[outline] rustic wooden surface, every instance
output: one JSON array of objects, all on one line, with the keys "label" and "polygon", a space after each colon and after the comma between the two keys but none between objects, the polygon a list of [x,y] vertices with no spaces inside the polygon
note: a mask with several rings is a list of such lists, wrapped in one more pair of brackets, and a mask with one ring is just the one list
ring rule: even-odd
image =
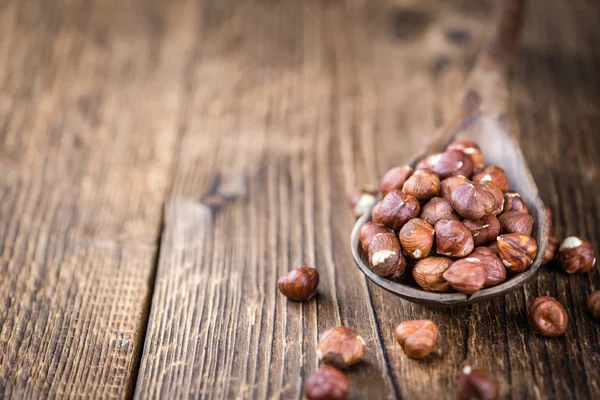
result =
[{"label": "rustic wooden surface", "polygon": [[[455,381],[464,363],[491,369],[501,382],[506,398],[600,398],[600,325],[588,318],[584,297],[600,287],[599,271],[570,277],[549,266],[522,289],[497,300],[449,310],[431,310],[400,300],[367,282],[353,264],[348,242],[353,221],[345,199],[356,183],[374,182],[386,169],[409,158],[451,112],[485,31],[491,2],[476,0],[129,0],[125,1],[3,0],[0,11],[0,398],[63,397],[113,397],[300,398],[303,380],[318,367],[314,345],[320,332],[336,324],[353,326],[370,346],[365,361],[349,370],[353,398],[455,398]],[[521,129],[520,141],[544,200],[554,209],[556,235],[580,234],[600,246],[600,78],[600,15],[596,3],[585,0],[531,0],[521,47],[517,57],[512,91]],[[433,318],[441,328],[437,354],[423,362],[406,359],[392,337],[393,327],[410,318]],[[526,305],[537,295],[553,295],[567,307],[571,322],[565,337],[547,340],[531,332],[526,319]],[[316,265],[322,276],[317,298],[304,304],[287,302],[276,290],[277,276],[300,264]]]}]

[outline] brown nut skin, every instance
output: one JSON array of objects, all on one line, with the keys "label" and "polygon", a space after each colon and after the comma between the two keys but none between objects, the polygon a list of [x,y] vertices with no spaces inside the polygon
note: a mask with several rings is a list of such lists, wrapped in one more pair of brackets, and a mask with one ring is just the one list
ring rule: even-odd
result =
[{"label": "brown nut skin", "polygon": [[428,256],[432,248],[434,241],[434,230],[432,226],[421,218],[413,218],[406,223],[400,231],[399,238],[402,248],[409,257],[415,259],[420,259]]},{"label": "brown nut skin", "polygon": [[496,185],[491,182],[488,182],[483,186],[491,193],[495,200],[495,206],[491,214],[496,216],[502,212],[504,205],[504,197],[502,192]]},{"label": "brown nut skin", "polygon": [[411,195],[420,201],[426,201],[439,195],[440,189],[440,181],[437,175],[433,172],[427,169],[421,169],[414,172],[414,173],[411,177],[407,179],[402,188],[402,191],[407,194]]},{"label": "brown nut skin", "polygon": [[451,285],[443,278],[443,274],[450,266],[454,262],[450,259],[445,257],[427,257],[417,262],[412,272],[413,277],[416,283],[423,289],[430,292],[447,292],[452,289]]},{"label": "brown nut skin", "polygon": [[596,260],[592,243],[585,239],[573,236],[566,238],[562,243],[559,249],[558,259],[560,267],[567,273],[581,273],[589,271],[594,267]]},{"label": "brown nut skin", "polygon": [[454,220],[441,220],[434,226],[436,237],[436,252],[441,255],[457,258],[464,257],[471,253],[474,248],[474,243],[473,238],[469,230],[462,222]]},{"label": "brown nut skin", "polygon": [[504,200],[504,206],[502,212],[505,213],[511,211],[517,211],[526,213],[530,213],[527,206],[522,198],[519,193],[513,192],[508,192],[503,194]]},{"label": "brown nut skin", "polygon": [[322,365],[319,369],[307,379],[304,385],[304,392],[308,400],[344,400],[348,395],[350,386],[350,382],[346,374],[338,369],[328,365]]},{"label": "brown nut skin", "polygon": [[472,234],[475,246],[481,246],[495,240],[500,232],[500,223],[496,217],[490,214],[489,214],[476,221],[465,219],[463,222]]},{"label": "brown nut skin", "polygon": [[449,200],[441,197],[435,197],[428,202],[422,207],[421,212],[419,217],[426,221],[428,223],[433,226],[440,220],[460,220],[460,216],[456,213],[451,204]]},{"label": "brown nut skin", "polygon": [[517,273],[526,270],[534,260],[537,253],[537,243],[531,236],[515,233],[500,235],[497,239],[499,254],[501,260],[505,267],[509,270]]},{"label": "brown nut skin", "polygon": [[545,265],[552,261],[556,256],[558,247],[560,244],[560,240],[555,236],[551,234],[550,234],[548,238],[548,242],[544,258],[541,265]]},{"label": "brown nut skin", "polygon": [[454,189],[460,185],[469,181],[466,177],[458,175],[459,176],[452,176],[445,179],[440,182],[440,192],[442,197],[450,201],[451,199],[451,194]]},{"label": "brown nut skin", "polygon": [[473,169],[473,163],[471,157],[458,150],[446,150],[439,158],[436,162],[432,164],[432,171],[438,175],[441,180],[452,176],[461,175],[468,178],[472,175]]},{"label": "brown nut skin", "polygon": [[413,170],[410,166],[406,165],[402,165],[393,168],[386,172],[382,177],[380,183],[380,192],[384,198],[391,190],[398,189],[402,189],[402,187],[408,178],[413,174]]},{"label": "brown nut skin", "polygon": [[356,188],[354,192],[350,195],[349,200],[349,204],[352,211],[355,217],[358,218],[371,209],[372,206],[376,203],[376,199],[377,191],[373,188],[367,185],[363,185]]},{"label": "brown nut skin", "polygon": [[418,359],[422,359],[428,356],[434,349],[439,336],[439,332],[436,324],[431,320],[415,320],[411,321],[406,321],[397,326],[394,332],[395,339],[397,340],[404,352],[409,358]]},{"label": "brown nut skin", "polygon": [[485,184],[485,183],[490,182],[494,183],[502,192],[507,192],[509,189],[509,181],[504,170],[497,166],[488,166],[481,172],[473,176],[473,181]]},{"label": "brown nut skin", "polygon": [[588,296],[586,304],[589,311],[596,320],[600,321],[600,290],[594,292]]},{"label": "brown nut skin", "polygon": [[485,160],[478,145],[473,142],[465,140],[457,140],[448,145],[447,150],[457,150],[461,151],[466,154],[471,158],[473,165],[473,172],[476,173],[483,171],[485,167]]},{"label": "brown nut skin", "polygon": [[319,340],[317,348],[317,354],[320,360],[327,364],[331,365],[337,368],[346,368],[358,362],[363,358],[366,348],[366,344],[363,338],[356,333],[352,328],[341,326],[331,328],[323,333]]},{"label": "brown nut skin", "polygon": [[483,287],[489,287],[497,285],[505,281],[506,279],[506,269],[497,255],[487,247],[478,247],[467,257],[478,259],[485,268],[487,276]]},{"label": "brown nut skin", "polygon": [[469,295],[473,294],[484,287],[487,277],[485,266],[476,258],[467,257],[454,262],[443,275],[443,278],[447,280],[453,288],[462,293]]},{"label": "brown nut skin", "polygon": [[456,187],[451,194],[451,202],[455,210],[464,218],[474,220],[481,219],[484,215],[492,213],[497,207],[494,195],[482,184],[475,182],[467,182]]},{"label": "brown nut skin", "polygon": [[306,266],[302,266],[291,270],[280,278],[277,283],[279,291],[289,299],[297,301],[305,301],[310,299],[316,292],[319,282],[319,276],[318,271],[314,268]]},{"label": "brown nut skin", "polygon": [[399,231],[407,221],[418,216],[420,212],[420,205],[418,200],[412,196],[408,195],[397,189],[391,191],[373,208],[372,217],[373,222],[382,224],[396,231]]},{"label": "brown nut skin", "polygon": [[427,156],[423,159],[418,162],[415,168],[415,170],[426,169],[432,170],[434,164],[437,163],[440,158],[442,153],[434,153]]},{"label": "brown nut skin", "polygon": [[403,256],[401,251],[400,244],[394,233],[379,233],[373,237],[369,245],[368,253],[370,266],[372,271],[379,276],[393,278],[397,278],[404,272],[406,265],[406,261]]},{"label": "brown nut skin", "polygon": [[503,213],[499,215],[498,220],[500,223],[501,231],[503,234],[512,233],[519,233],[525,235],[531,235],[532,230],[533,226],[533,219],[531,215],[522,212],[516,211],[508,211],[510,212]]},{"label": "brown nut skin", "polygon": [[366,252],[368,252],[369,245],[374,236],[380,233],[389,233],[394,234],[393,230],[382,225],[369,221],[364,224],[361,228],[359,232],[359,238],[361,242],[363,250]]},{"label": "brown nut skin", "polygon": [[473,399],[488,400],[495,400],[499,398],[500,386],[497,380],[486,370],[474,368],[470,366],[465,366],[460,375],[458,384],[459,400],[469,400]]},{"label": "brown nut skin", "polygon": [[547,296],[541,296],[534,299],[530,305],[529,310],[529,314],[534,330],[544,336],[551,337],[555,337],[560,336],[565,333],[568,323],[568,316],[563,306],[554,298]]}]

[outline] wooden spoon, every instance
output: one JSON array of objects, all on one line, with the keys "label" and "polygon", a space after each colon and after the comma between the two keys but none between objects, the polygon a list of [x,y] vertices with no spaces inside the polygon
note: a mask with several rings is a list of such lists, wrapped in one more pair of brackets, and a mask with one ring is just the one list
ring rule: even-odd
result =
[{"label": "wooden spoon", "polygon": [[511,190],[519,192],[527,205],[535,221],[532,235],[538,244],[538,254],[529,269],[513,276],[500,285],[481,290],[470,296],[460,293],[438,293],[428,292],[406,283],[400,283],[375,275],[369,268],[368,257],[362,249],[359,239],[359,232],[362,225],[371,219],[371,212],[365,213],[356,223],[351,235],[351,245],[354,258],[361,271],[376,284],[396,295],[416,303],[437,307],[468,304],[503,295],[518,288],[534,276],[540,267],[545,253],[549,234],[544,205],[539,196],[536,185],[517,142],[512,133],[516,129],[516,123],[510,113],[508,76],[517,46],[524,12],[525,0],[498,0],[496,6],[494,24],[491,34],[477,58],[475,65],[466,82],[461,101],[453,118],[438,129],[433,141],[416,157],[409,164],[413,166],[428,154],[443,151],[450,142],[457,139],[464,139],[474,141],[479,145],[487,163],[503,167],[511,183]]}]

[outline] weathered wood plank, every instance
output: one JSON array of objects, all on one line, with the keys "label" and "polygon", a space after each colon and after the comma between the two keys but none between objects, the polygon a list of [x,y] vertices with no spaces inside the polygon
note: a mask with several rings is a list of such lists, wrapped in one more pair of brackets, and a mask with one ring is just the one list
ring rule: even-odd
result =
[{"label": "weathered wood plank", "polygon": [[2,1],[0,12],[0,398],[42,398],[51,397],[122,398],[132,391],[148,310],[164,197],[169,185],[171,162],[177,138],[178,119],[184,83],[180,78],[185,66],[188,47],[195,41],[192,19],[184,17],[194,10],[186,3],[163,5],[161,1],[85,2]]}]

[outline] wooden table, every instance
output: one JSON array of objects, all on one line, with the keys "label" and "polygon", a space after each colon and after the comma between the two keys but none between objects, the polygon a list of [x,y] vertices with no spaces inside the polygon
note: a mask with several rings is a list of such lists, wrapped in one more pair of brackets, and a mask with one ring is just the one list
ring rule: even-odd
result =
[{"label": "wooden table", "polygon": [[[89,0],[3,0],[0,11],[0,398],[74,397],[105,398],[300,398],[304,379],[318,367],[315,344],[322,331],[339,323],[353,327],[368,341],[366,361],[349,369],[353,398],[453,399],[456,395],[456,378],[465,363],[494,371],[507,398],[600,398],[600,324],[592,321],[583,303],[587,294],[600,288],[600,270],[572,277],[548,266],[531,283],[504,298],[463,308],[432,310],[395,298],[367,281],[353,264],[348,242],[353,220],[345,199],[357,183],[375,182],[386,169],[408,159],[452,111],[462,83],[487,30],[489,0]],[[600,251],[600,12],[593,0],[531,0],[522,45],[516,61],[513,95],[521,129],[520,140],[543,197],[555,212],[555,233],[560,236],[575,234],[589,238]],[[393,328],[404,319],[431,318],[440,325],[438,353],[424,361],[407,360],[392,336]],[[564,337],[548,340],[531,332],[525,307],[537,295],[553,295],[569,310],[570,326]],[[278,276],[301,264],[316,265],[322,277],[317,299],[304,303],[289,302],[275,290]]]}]

